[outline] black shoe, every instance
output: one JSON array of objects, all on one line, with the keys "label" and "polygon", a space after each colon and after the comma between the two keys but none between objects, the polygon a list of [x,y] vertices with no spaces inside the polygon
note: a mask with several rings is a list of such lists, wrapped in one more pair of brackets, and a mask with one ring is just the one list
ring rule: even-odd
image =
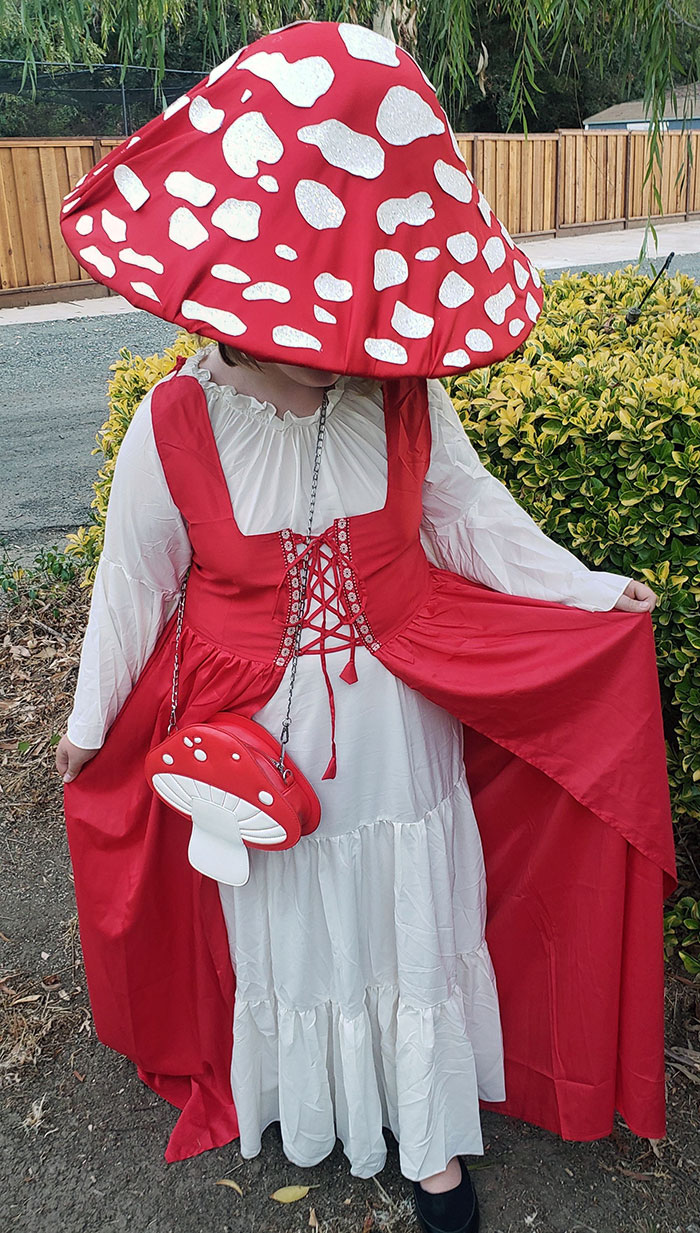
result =
[{"label": "black shoe", "polygon": [[413,1182],[415,1206],[420,1226],[424,1233],[478,1233],[479,1225],[479,1211],[477,1197],[468,1171],[458,1157],[462,1176],[460,1183],[450,1190],[437,1194],[431,1194],[424,1190],[418,1182]]}]

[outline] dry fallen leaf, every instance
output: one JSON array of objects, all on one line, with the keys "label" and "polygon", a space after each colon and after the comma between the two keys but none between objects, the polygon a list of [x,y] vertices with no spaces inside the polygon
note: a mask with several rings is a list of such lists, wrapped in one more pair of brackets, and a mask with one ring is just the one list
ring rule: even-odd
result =
[{"label": "dry fallen leaf", "polygon": [[315,1211],[315,1210],[312,1206],[309,1210],[309,1219],[308,1223],[309,1227],[316,1229],[320,1228],[319,1227],[319,1223]]},{"label": "dry fallen leaf", "polygon": [[316,1186],[306,1186],[294,1185],[280,1188],[273,1193],[270,1198],[278,1202],[285,1204],[295,1202],[306,1197],[312,1188],[319,1188]]},{"label": "dry fallen leaf", "polygon": [[215,1184],[231,1188],[235,1190],[240,1196],[243,1196],[243,1191],[238,1183],[230,1179],[218,1179]]}]

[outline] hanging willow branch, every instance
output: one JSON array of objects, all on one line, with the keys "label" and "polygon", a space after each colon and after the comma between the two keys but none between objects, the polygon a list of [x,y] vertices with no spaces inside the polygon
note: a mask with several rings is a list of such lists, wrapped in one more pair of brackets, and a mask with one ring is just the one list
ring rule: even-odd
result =
[{"label": "hanging willow branch", "polygon": [[[235,49],[231,40],[248,42],[264,32],[300,19],[344,20],[362,23],[393,37],[415,56],[433,83],[449,117],[458,111],[468,83],[476,81],[482,52],[482,25],[496,19],[510,28],[514,46],[509,127],[527,131],[527,121],[538,109],[537,70],[556,61],[573,62],[577,53],[602,73],[613,52],[640,59],[645,81],[644,99],[651,124],[647,178],[651,176],[656,202],[660,201],[654,168],[660,169],[661,149],[660,135],[666,97],[681,69],[680,42],[684,30],[700,25],[700,0],[537,0],[236,0],[0,0],[0,34],[11,32],[24,47],[25,75],[34,80],[39,59],[100,62],[108,41],[122,62],[154,67],[157,87],[165,74],[166,30],[194,26],[202,36],[205,62],[200,66],[203,73]],[[700,43],[698,39],[691,71],[700,79]]]}]

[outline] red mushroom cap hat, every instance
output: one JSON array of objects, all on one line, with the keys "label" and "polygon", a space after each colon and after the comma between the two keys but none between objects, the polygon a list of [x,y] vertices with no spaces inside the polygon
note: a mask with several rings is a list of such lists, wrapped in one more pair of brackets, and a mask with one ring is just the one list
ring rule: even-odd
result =
[{"label": "red mushroom cap hat", "polygon": [[92,169],[64,201],[61,226],[67,245],[88,272],[136,305],[187,329],[235,345],[258,359],[371,377],[438,376],[503,360],[524,341],[542,307],[542,289],[536,271],[496,217],[468,172],[445,114],[429,81],[409,54],[369,28],[349,23],[299,22],[266,35],[235,54]]}]

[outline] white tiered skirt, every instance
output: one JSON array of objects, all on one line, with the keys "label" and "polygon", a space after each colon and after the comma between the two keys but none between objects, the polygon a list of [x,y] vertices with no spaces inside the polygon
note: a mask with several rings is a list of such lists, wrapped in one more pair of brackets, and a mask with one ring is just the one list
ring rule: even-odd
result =
[{"label": "white tiered skirt", "polygon": [[[367,1178],[382,1170],[387,1155],[382,1128],[389,1127],[399,1143],[401,1171],[414,1181],[443,1170],[454,1155],[483,1152],[478,1100],[505,1100],[502,1042],[495,975],[485,940],[486,891],[482,848],[464,771],[461,724],[395,678],[364,648],[357,651],[358,681],[350,686],[338,678],[348,653],[330,653],[327,662],[336,698],[338,766],[336,780],[320,780],[329,756],[330,724],[326,689],[317,655],[299,658],[289,751],[319,795],[323,812],[319,829],[285,852],[251,851],[251,877],[244,887],[219,886],[237,984],[233,1024],[232,1091],[239,1118],[241,1154],[248,1158],[260,1152],[262,1131],[279,1119],[285,1155],[299,1166],[319,1163],[341,1139],[354,1175]],[[277,735],[286,707],[288,678],[255,718]]]}]

